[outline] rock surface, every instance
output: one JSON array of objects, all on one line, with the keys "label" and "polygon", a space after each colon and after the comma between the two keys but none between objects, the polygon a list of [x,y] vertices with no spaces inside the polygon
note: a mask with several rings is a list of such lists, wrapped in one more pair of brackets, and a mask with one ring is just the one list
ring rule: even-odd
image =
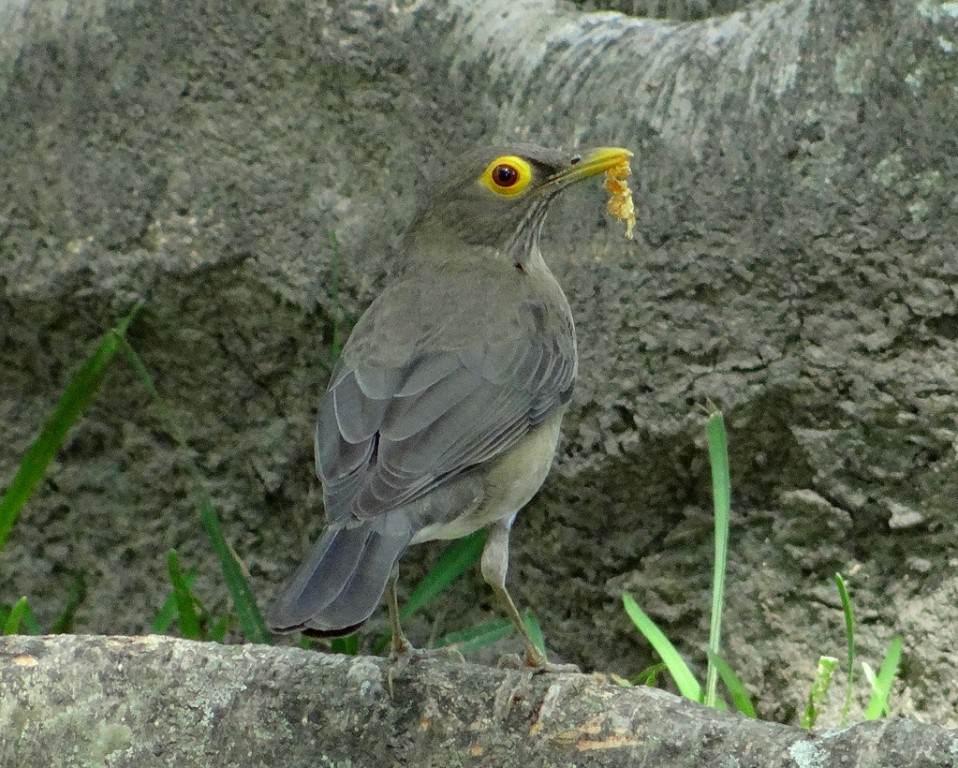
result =
[{"label": "rock surface", "polygon": [[623,688],[595,676],[576,674],[538,674],[432,661],[415,662],[398,674],[381,658],[334,656],[260,646],[233,647],[151,636],[134,638],[61,636],[0,640],[0,764],[22,766],[108,765],[123,768],[143,766],[321,766],[466,765],[535,768],[574,765],[581,768],[650,765],[672,768],[710,764],[807,768],[889,765],[898,768],[952,768],[958,764],[958,736],[952,732],[906,720],[890,719],[819,734],[718,712],[651,688]]}]

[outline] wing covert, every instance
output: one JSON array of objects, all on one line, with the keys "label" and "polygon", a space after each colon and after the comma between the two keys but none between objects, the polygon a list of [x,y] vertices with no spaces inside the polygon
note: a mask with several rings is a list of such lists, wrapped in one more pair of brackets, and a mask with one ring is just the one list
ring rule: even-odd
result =
[{"label": "wing covert", "polygon": [[554,334],[543,339],[515,333],[511,338],[426,354],[414,354],[405,364],[374,372],[359,365],[351,368],[345,355],[333,376],[316,424],[316,470],[323,483],[327,515],[334,522],[373,517],[417,500],[448,479],[507,450],[569,398],[576,370],[574,335]]}]

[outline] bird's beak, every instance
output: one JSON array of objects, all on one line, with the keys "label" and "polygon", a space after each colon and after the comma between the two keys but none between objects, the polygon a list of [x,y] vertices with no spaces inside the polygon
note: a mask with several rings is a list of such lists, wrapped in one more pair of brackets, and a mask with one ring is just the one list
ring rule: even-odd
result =
[{"label": "bird's beak", "polygon": [[600,147],[589,151],[585,155],[551,177],[542,187],[557,190],[585,179],[598,175],[619,164],[626,163],[633,157],[633,153],[627,149],[615,147]]}]

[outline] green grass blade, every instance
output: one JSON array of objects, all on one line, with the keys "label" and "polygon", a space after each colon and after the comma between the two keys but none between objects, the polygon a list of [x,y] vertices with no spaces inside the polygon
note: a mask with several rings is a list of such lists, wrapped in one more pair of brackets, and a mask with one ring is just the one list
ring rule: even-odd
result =
[{"label": "green grass blade", "polygon": [[[177,616],[177,610],[176,595],[174,591],[168,597],[161,608],[159,613],[153,623],[150,631],[155,634],[163,634],[167,633],[175,620]],[[192,586],[197,574],[194,568],[183,575],[183,580],[192,593]]]},{"label": "green grass blade", "polygon": [[450,585],[479,560],[485,543],[487,532],[484,528],[454,542],[448,547],[430,571],[413,590],[400,610],[400,619],[407,619],[427,604],[438,594]]},{"label": "green grass blade", "polygon": [[51,629],[51,634],[61,634],[68,633],[72,630],[73,621],[77,608],[81,605],[86,596],[86,584],[82,573],[76,575],[71,584],[64,609],[54,623]]},{"label": "green grass blade", "polygon": [[854,669],[856,650],[854,614],[851,599],[844,580],[840,573],[836,573],[834,578],[839,594],[844,614],[846,633],[847,667],[847,683],[845,699],[842,711],[841,726],[845,726],[851,707],[853,686],[854,682]]},{"label": "green grass blade", "polygon": [[232,616],[228,613],[215,622],[212,622],[207,633],[207,639],[217,643],[224,643]]},{"label": "green grass blade", "polygon": [[890,714],[888,703],[892,687],[900,662],[903,645],[902,636],[895,636],[892,641],[879,670],[873,686],[873,691],[865,715],[865,720],[872,720]]},{"label": "green grass blade", "polygon": [[702,693],[701,688],[685,661],[665,635],[657,626],[642,610],[631,596],[627,593],[623,593],[622,599],[627,613],[639,631],[647,640],[662,659],[680,692],[685,697],[698,702],[702,701]]},{"label": "green grass blade", "polygon": [[14,635],[21,634],[21,626],[27,623],[26,618],[30,611],[27,597],[23,596],[15,602],[8,612],[3,624],[3,635]]},{"label": "green grass blade", "polygon": [[248,641],[261,644],[269,644],[272,640],[272,636],[265,624],[248,581],[232,549],[226,541],[218,518],[207,496],[200,503],[200,518],[218,560],[228,589],[230,593],[242,633]]},{"label": "green grass blade", "polygon": [[15,635],[19,634],[22,621],[24,614],[28,607],[27,597],[23,596],[16,601],[10,609],[5,618],[2,629],[4,635]]},{"label": "green grass blade", "polygon": [[748,692],[729,664],[721,657],[709,652],[710,661],[720,677],[736,709],[741,713],[752,718],[757,718],[757,714]]},{"label": "green grass blade", "polygon": [[56,454],[70,429],[85,411],[95,395],[130,323],[140,308],[139,302],[121,322],[105,335],[98,346],[73,376],[38,436],[28,449],[9,487],[0,500],[0,551],[2,551],[20,512],[41,480],[50,462]]},{"label": "green grass blade", "polygon": [[[22,628],[28,635],[39,635],[44,633],[33,615],[26,597],[22,597],[12,607],[0,606],[0,635],[7,634],[20,634]],[[7,633],[6,629],[8,624],[13,631]]]},{"label": "green grass blade", "polygon": [[354,632],[350,634],[342,637],[332,638],[330,645],[330,652],[344,655],[353,656],[357,655],[359,650],[359,634]]},{"label": "green grass blade", "polygon": [[647,667],[629,680],[630,685],[638,685],[653,686],[657,685],[658,677],[661,673],[667,671],[667,665],[663,662],[658,662]]},{"label": "green grass blade", "polygon": [[[399,612],[401,621],[407,619],[427,604],[438,594],[450,585],[479,560],[485,543],[487,532],[484,528],[454,542],[445,550],[436,563],[413,590]],[[392,636],[391,628],[379,637],[373,647],[375,653],[382,653]]]},{"label": "green grass blade", "polygon": [[201,522],[219,562],[243,634],[249,642],[266,644],[271,642],[272,636],[265,624],[248,581],[233,551],[227,543],[211,500],[199,471],[189,455],[185,441],[177,424],[174,413],[160,393],[141,359],[131,345],[124,340],[123,347],[130,362],[144,386],[153,398],[166,424],[166,429],[176,443],[181,457],[192,479],[194,487],[194,497],[198,503]]},{"label": "green grass blade", "polygon": [[534,645],[545,655],[546,652],[544,637],[540,624],[532,612],[527,610],[523,618],[525,628]]},{"label": "green grass blade", "polygon": [[806,708],[800,720],[800,727],[809,730],[814,728],[819,714],[825,706],[835,671],[838,665],[838,659],[827,656],[821,656],[817,666],[815,678],[811,687]]},{"label": "green grass blade", "polygon": [[24,611],[22,619],[22,624],[28,635],[37,635],[44,634],[43,630],[35,618],[29,604],[27,604]]},{"label": "green grass blade", "polygon": [[174,549],[168,552],[168,571],[173,588],[177,611],[177,619],[180,633],[184,638],[198,640],[203,639],[203,634],[195,600],[189,587],[186,582],[179,565],[178,557]]},{"label": "green grass blade", "polygon": [[716,703],[718,677],[722,673],[716,663],[721,660],[721,628],[724,598],[724,588],[727,563],[731,489],[727,437],[723,417],[720,411],[713,411],[706,422],[706,431],[711,468],[713,494],[715,550],[713,569],[712,594],[708,664],[704,705],[714,707]]},{"label": "green grass blade", "polygon": [[447,634],[440,638],[436,643],[436,647],[451,647],[464,654],[487,647],[509,635],[513,630],[512,623],[507,619],[499,619]]}]

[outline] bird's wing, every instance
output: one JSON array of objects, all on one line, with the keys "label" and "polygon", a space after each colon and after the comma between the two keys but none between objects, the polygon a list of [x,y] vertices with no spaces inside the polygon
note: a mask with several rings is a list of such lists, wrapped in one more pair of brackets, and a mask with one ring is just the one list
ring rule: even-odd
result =
[{"label": "bird's wing", "polygon": [[[324,488],[327,515],[331,522],[346,522],[349,518],[370,519],[415,501],[457,475],[507,450],[569,399],[576,371],[575,339],[570,320],[544,333],[541,308],[521,302],[512,318],[497,318],[495,334],[463,335],[453,344],[440,332],[427,344],[402,345],[392,340],[390,355],[348,354],[350,343],[333,375],[316,426],[316,466]],[[355,348],[375,349],[360,327]]]}]

